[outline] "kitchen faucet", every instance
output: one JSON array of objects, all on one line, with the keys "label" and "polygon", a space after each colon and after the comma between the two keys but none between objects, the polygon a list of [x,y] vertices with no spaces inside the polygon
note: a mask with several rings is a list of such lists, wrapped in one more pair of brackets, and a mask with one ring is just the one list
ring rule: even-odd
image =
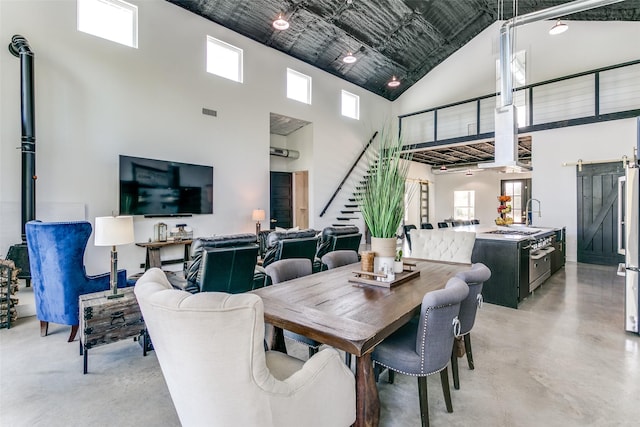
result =
[{"label": "kitchen faucet", "polygon": [[526,206],[525,213],[526,219],[525,223],[527,226],[532,225],[532,221],[529,216],[529,214],[534,212],[536,211],[531,210],[530,212],[530,204],[533,209],[533,203],[531,202],[536,201],[538,204],[538,210],[537,212],[539,217],[541,217],[541,204],[539,200],[537,199],[532,198],[527,201]]}]

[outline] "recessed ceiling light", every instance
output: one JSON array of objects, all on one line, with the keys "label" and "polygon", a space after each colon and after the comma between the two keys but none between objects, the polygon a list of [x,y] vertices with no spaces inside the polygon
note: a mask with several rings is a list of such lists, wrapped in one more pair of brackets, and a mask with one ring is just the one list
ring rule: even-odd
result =
[{"label": "recessed ceiling light", "polygon": [[353,52],[348,52],[348,54],[342,59],[344,63],[351,64],[356,62],[357,60],[357,58],[351,53]]},{"label": "recessed ceiling light", "polygon": [[551,35],[555,35],[560,34],[568,30],[568,25],[564,23],[560,20],[557,20],[556,24],[549,30],[549,34]]},{"label": "recessed ceiling light", "polygon": [[387,83],[387,86],[391,88],[395,88],[399,86],[400,85],[400,81],[397,79],[395,75],[393,75],[391,80]]},{"label": "recessed ceiling light", "polygon": [[285,30],[289,28],[289,23],[282,17],[281,13],[278,18],[273,23],[273,27],[278,30]]}]

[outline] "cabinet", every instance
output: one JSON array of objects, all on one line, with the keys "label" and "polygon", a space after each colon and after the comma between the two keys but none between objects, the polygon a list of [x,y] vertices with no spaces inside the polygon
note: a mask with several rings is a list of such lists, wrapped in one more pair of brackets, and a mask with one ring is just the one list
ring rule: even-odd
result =
[{"label": "cabinet", "polygon": [[480,262],[486,265],[491,271],[491,278],[484,283],[482,293],[484,301],[512,308],[517,308],[519,301],[527,297],[529,293],[529,260],[530,244],[528,240],[519,241],[501,241],[486,239],[476,239],[472,255],[472,263]]}]

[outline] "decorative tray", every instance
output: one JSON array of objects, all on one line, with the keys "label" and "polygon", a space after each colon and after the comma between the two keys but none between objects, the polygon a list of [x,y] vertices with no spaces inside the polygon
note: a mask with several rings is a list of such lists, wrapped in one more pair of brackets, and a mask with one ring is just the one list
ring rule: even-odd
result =
[{"label": "decorative tray", "polygon": [[348,281],[352,283],[372,285],[381,287],[390,288],[403,283],[420,275],[420,270],[413,270],[416,264],[412,262],[404,262],[404,272],[395,274],[395,279],[391,281],[387,281],[377,280],[378,277],[382,278],[386,278],[386,274],[360,271],[353,271],[354,277],[349,278]]}]

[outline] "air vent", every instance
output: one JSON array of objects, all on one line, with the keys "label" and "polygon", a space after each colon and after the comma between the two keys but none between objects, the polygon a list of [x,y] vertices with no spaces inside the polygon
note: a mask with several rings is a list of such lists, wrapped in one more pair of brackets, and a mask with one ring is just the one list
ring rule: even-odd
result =
[{"label": "air vent", "polygon": [[218,111],[205,108],[202,108],[202,113],[205,115],[214,116],[212,117],[217,117],[217,112]]},{"label": "air vent", "polygon": [[301,156],[300,155],[299,151],[286,149],[282,148],[272,147],[270,147],[270,155],[271,155],[293,159],[297,159]]}]

